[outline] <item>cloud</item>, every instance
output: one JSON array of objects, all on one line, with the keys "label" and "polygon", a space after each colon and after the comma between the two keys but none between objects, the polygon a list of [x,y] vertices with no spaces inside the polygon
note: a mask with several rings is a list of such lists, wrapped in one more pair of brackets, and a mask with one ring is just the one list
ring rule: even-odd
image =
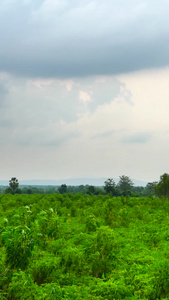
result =
[{"label": "cloud", "polygon": [[123,139],[124,142],[127,143],[137,143],[144,144],[150,141],[152,137],[152,133],[150,132],[137,132],[137,133],[130,135],[129,135],[124,138]]},{"label": "cloud", "polygon": [[0,70],[27,77],[46,77],[66,78],[97,75],[107,75],[123,73],[143,69],[161,67],[169,65],[169,58],[168,54],[169,50],[168,41],[169,35],[168,31],[169,21],[168,17],[169,3],[167,0],[163,0],[163,5],[159,5],[158,0],[145,0],[139,1],[129,0],[125,2],[121,0],[109,1],[104,2],[100,0],[91,1],[87,0],[61,1],[46,0],[30,1],[8,1],[2,0],[0,11],[1,26],[0,27],[1,42],[0,55],[1,59]]},{"label": "cloud", "polygon": [[106,131],[99,133],[92,137],[95,138],[100,138],[98,139],[103,138],[108,138],[106,137],[110,138],[112,135],[113,137],[113,135],[115,132],[115,130],[110,130]]},{"label": "cloud", "polygon": [[6,85],[6,82],[5,81],[0,79],[0,108],[3,108],[5,104],[6,97],[8,93],[8,89]]},{"label": "cloud", "polygon": [[0,80],[0,95],[2,96],[6,95],[8,91],[3,81],[2,83]]},{"label": "cloud", "polygon": [[0,73],[0,81],[7,91],[4,98],[4,106],[0,108],[1,117],[0,122],[0,158],[2,178],[10,178],[14,175],[18,178],[43,178],[104,177],[117,177],[122,174],[127,174],[133,178],[138,178],[150,181],[156,180],[169,166],[168,159],[169,145],[168,132],[169,124],[168,113],[169,109],[168,92],[168,86],[169,68],[164,70],[157,70],[120,75],[118,80],[111,76],[77,78],[79,79],[33,78],[17,77],[4,73]]},{"label": "cloud", "polygon": [[13,121],[11,119],[5,118],[1,118],[0,121],[0,127],[3,128],[9,128],[13,126]]},{"label": "cloud", "polygon": [[78,129],[73,126],[69,124],[69,125],[64,122],[59,122],[56,124],[51,124],[46,127],[48,128],[33,127],[29,127],[25,130],[23,132],[22,128],[17,128],[11,137],[13,143],[21,146],[28,147],[36,146],[45,147],[59,147],[63,144],[67,143],[70,140],[79,136],[79,134]]},{"label": "cloud", "polygon": [[[114,78],[102,77],[71,80],[45,79],[33,79],[17,78],[8,75],[5,79],[7,83],[8,89],[5,99],[5,104],[1,110],[3,115],[0,121],[0,131],[1,145],[10,145],[14,144],[26,147],[35,145],[44,146],[51,146],[56,147],[77,137],[81,134],[83,130],[79,128],[79,121],[86,117],[90,119],[93,114],[97,114],[97,110],[101,110],[115,101],[118,106],[118,98],[121,94],[121,90],[125,90],[124,84]],[[128,96],[126,96],[126,103],[128,103]],[[106,91],[104,94],[104,88]]]}]

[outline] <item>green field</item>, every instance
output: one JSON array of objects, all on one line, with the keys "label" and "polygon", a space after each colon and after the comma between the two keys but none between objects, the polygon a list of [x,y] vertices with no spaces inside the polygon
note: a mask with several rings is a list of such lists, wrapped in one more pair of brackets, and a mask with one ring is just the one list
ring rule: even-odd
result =
[{"label": "green field", "polygon": [[80,299],[98,300],[129,299],[133,300],[140,299],[148,300],[161,299],[169,299],[169,200],[150,197],[135,198],[123,197],[112,197],[104,195],[95,196],[78,194],[66,194],[62,195],[56,194],[45,195],[35,194],[31,195],[0,195],[0,230],[1,234],[0,247],[0,299],[37,299],[42,300],[59,299]]}]

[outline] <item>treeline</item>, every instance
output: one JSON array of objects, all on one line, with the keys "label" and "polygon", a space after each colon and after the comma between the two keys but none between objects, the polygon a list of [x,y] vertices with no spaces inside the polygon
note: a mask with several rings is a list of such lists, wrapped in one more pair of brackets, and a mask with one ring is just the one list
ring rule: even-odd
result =
[{"label": "treeline", "polygon": [[81,193],[79,194],[98,195],[109,195],[117,197],[120,196],[130,196],[135,197],[148,196],[152,196],[165,197],[169,198],[169,174],[165,173],[160,176],[160,180],[157,182],[149,182],[146,187],[140,186],[135,186],[129,176],[121,175],[119,181],[117,185],[113,179],[114,178],[109,178],[104,182],[104,186],[98,187],[91,185],[67,186],[65,183],[60,186],[19,186],[18,178],[12,177],[9,183],[9,187],[0,187],[0,194],[50,194],[54,193],[61,194],[70,194],[68,193],[74,194]]},{"label": "treeline", "polygon": [[75,193],[94,195],[104,195],[109,194],[113,196],[136,196],[134,197],[143,196],[148,196],[151,192],[148,186],[146,187],[139,186],[135,186],[129,177],[124,175],[119,177],[120,179],[117,185],[114,180],[110,178],[105,181],[104,186],[99,186],[101,187],[90,185],[69,186],[63,183],[61,186],[20,186],[18,181],[14,176],[9,182],[9,186],[0,186],[0,194],[50,194],[55,193],[59,194],[70,193],[77,194]]},{"label": "treeline", "polygon": [[[111,194],[113,193],[107,190],[105,190],[104,186],[83,185],[75,186],[69,186],[65,184],[63,184],[60,186],[21,186],[13,193],[13,192],[10,188],[5,186],[1,187],[0,188],[0,194],[49,194],[55,193],[58,194],[71,193],[75,194],[79,193],[81,194],[98,195],[102,195]],[[136,197],[139,196],[148,196],[150,193],[148,188],[144,187],[136,186],[137,187],[132,187],[132,189],[126,193],[122,192],[117,188],[116,192],[116,196],[125,195],[127,194],[131,196],[132,195]],[[114,192],[113,195],[114,197]]]}]

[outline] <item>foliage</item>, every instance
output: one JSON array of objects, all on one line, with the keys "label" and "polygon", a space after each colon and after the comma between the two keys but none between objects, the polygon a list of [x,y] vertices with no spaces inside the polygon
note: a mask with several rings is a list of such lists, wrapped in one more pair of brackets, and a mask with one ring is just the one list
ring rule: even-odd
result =
[{"label": "foliage", "polygon": [[55,194],[14,195],[8,194],[0,195],[0,231],[1,235],[0,246],[0,299],[23,299],[52,300],[56,299],[97,300],[123,299],[128,300],[150,300],[169,299],[169,265],[168,261],[169,255],[168,251],[169,243],[169,199],[150,197],[114,197],[110,195],[69,194]]},{"label": "foliage", "polygon": [[149,195],[155,196],[156,192],[157,182],[149,182],[146,187],[147,188],[147,192],[149,196],[151,196]]},{"label": "foliage", "polygon": [[104,184],[104,189],[106,193],[107,194],[111,194],[113,196],[117,196],[119,194],[117,189],[116,186],[115,181],[111,178],[108,179],[104,182],[105,186]]},{"label": "foliage", "polygon": [[29,257],[30,259],[32,248],[33,250],[34,243],[33,239],[31,237],[30,229],[26,226],[21,226],[21,225],[17,227],[6,227],[6,230],[3,232],[1,236],[2,240],[2,244],[4,245],[6,252],[6,265],[13,269],[19,269],[19,268],[23,270],[26,269],[29,262]]},{"label": "foliage", "polygon": [[16,177],[12,177],[9,182],[9,185],[12,190],[13,193],[15,193],[15,192],[19,186],[19,183],[17,178]]},{"label": "foliage", "polygon": [[67,193],[68,189],[66,184],[62,184],[58,189],[59,193],[62,194]]},{"label": "foliage", "polygon": [[163,196],[164,197],[169,198],[169,174],[165,173],[164,174],[160,176],[160,180],[156,186],[156,194],[161,197]]},{"label": "foliage", "polygon": [[127,191],[131,191],[131,190],[133,186],[134,185],[132,181],[128,176],[123,175],[119,177],[121,178],[120,179],[118,183],[118,187],[120,191],[126,194]]},{"label": "foliage", "polygon": [[[118,185],[116,185],[113,179],[110,178],[105,181],[105,185],[100,187],[96,186],[83,185],[75,186],[69,186],[65,185],[57,186],[44,186],[46,185],[40,186],[24,186],[20,185],[20,188],[17,188],[14,193],[13,191],[10,187],[0,186],[0,194],[42,194],[65,193],[78,194],[101,195],[109,194],[113,196],[118,196],[122,195],[127,196],[132,196],[136,197],[143,196],[155,195],[155,189],[152,190],[151,187],[154,183],[149,183],[146,187],[140,186],[132,186],[132,187],[131,191],[121,192],[119,189]],[[111,187],[111,181],[113,181],[113,185]]]}]

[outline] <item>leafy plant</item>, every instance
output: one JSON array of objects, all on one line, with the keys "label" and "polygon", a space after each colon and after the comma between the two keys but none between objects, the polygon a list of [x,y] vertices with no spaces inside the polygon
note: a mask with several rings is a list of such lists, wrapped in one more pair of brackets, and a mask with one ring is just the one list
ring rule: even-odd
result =
[{"label": "leafy plant", "polygon": [[31,235],[31,230],[26,226],[19,226],[17,227],[7,227],[5,231],[3,232],[1,236],[2,240],[2,244],[4,245],[6,252],[6,265],[13,269],[19,269],[24,270],[27,268],[34,244],[34,241]]}]

